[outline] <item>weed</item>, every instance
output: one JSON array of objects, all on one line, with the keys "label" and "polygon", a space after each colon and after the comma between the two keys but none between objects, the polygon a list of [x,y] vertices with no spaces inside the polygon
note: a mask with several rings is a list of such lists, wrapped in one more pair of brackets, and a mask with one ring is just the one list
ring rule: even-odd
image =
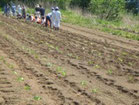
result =
[{"label": "weed", "polygon": [[57,67],[57,72],[61,74],[61,75],[65,77],[66,75],[66,71],[62,69],[64,68],[60,67]]},{"label": "weed", "polygon": [[6,60],[4,58],[3,63],[6,64],[7,64]]},{"label": "weed", "polygon": [[99,65],[95,65],[95,68],[99,69],[101,67]]},{"label": "weed", "polygon": [[49,44],[47,44],[48,47],[54,49],[56,48],[52,45],[50,44]]},{"label": "weed", "polygon": [[37,60],[39,57],[39,56],[35,54],[34,56]]},{"label": "weed", "polygon": [[130,62],[128,62],[129,67],[130,66],[132,66],[134,65]]},{"label": "weed", "polygon": [[87,85],[86,81],[81,81],[81,85],[83,86]]},{"label": "weed", "polygon": [[98,53],[98,56],[102,56],[102,54],[100,53]]},{"label": "weed", "polygon": [[115,49],[112,49],[113,52],[115,52]]},{"label": "weed", "polygon": [[0,20],[0,25],[3,25],[5,23],[1,21]]},{"label": "weed", "polygon": [[73,57],[78,60],[80,58],[77,56]]},{"label": "weed", "polygon": [[118,58],[119,61],[122,62],[123,62],[123,59],[122,58]]},{"label": "weed", "polygon": [[65,77],[66,76],[66,72],[64,71],[62,71],[61,74]]},{"label": "weed", "polygon": [[112,69],[110,69],[106,72],[110,75],[114,74],[113,73]]},{"label": "weed", "polygon": [[3,61],[4,59],[4,57],[2,56],[0,56],[0,60]]},{"label": "weed", "polygon": [[26,90],[31,90],[31,87],[28,85],[27,85],[23,88]]},{"label": "weed", "polygon": [[20,82],[24,81],[24,78],[22,77],[18,77],[17,81],[18,80]]},{"label": "weed", "polygon": [[129,83],[130,82],[134,82],[135,77],[133,75],[129,75],[128,78]]},{"label": "weed", "polygon": [[129,54],[125,52],[123,52],[123,53],[121,54],[125,56]]},{"label": "weed", "polygon": [[92,89],[92,93],[96,93],[94,94],[98,93],[98,89],[97,88],[93,88],[95,89]]},{"label": "weed", "polygon": [[57,47],[55,48],[57,52],[59,52],[59,48]]},{"label": "weed", "polygon": [[69,52],[68,56],[71,57],[74,55],[70,53]]},{"label": "weed", "polygon": [[42,99],[41,98],[40,96],[34,96],[34,100],[38,101]]},{"label": "weed", "polygon": [[95,63],[93,61],[89,61],[88,64],[89,65],[93,65]]},{"label": "weed", "polygon": [[49,62],[45,65],[48,67],[52,67],[53,65],[53,64]]},{"label": "weed", "polygon": [[55,47],[55,50],[60,53],[62,54],[63,52],[57,47]]},{"label": "weed", "polygon": [[8,63],[7,65],[10,69],[14,69],[14,65]]},{"label": "weed", "polygon": [[15,71],[12,72],[16,75],[17,75],[17,72]]},{"label": "weed", "polygon": [[62,67],[57,67],[57,72],[61,72],[63,70]]}]

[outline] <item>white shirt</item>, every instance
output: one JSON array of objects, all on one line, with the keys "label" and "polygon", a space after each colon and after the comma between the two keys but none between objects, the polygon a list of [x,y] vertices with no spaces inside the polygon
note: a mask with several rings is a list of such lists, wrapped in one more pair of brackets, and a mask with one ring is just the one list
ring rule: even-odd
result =
[{"label": "white shirt", "polygon": [[55,11],[55,19],[56,21],[60,21],[61,19],[61,12],[59,11]]},{"label": "white shirt", "polygon": [[53,10],[52,13],[52,20],[56,19],[55,18],[55,10]]},{"label": "white shirt", "polygon": [[18,13],[21,14],[22,14],[22,10],[21,6],[18,6],[17,9]]}]

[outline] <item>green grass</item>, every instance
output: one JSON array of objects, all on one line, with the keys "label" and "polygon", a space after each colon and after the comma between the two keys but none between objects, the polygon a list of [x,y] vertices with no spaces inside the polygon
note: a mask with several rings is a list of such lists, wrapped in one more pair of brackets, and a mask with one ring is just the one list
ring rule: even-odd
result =
[{"label": "green grass", "polygon": [[2,13],[2,8],[0,6],[0,13]]},{"label": "green grass", "polygon": [[[63,18],[62,19],[63,22],[72,24],[81,26],[91,28],[98,29],[104,32],[110,33],[114,35],[121,36],[126,38],[135,40],[139,40],[139,35],[137,35],[137,34],[122,30],[116,29],[119,28],[123,28],[121,27],[125,28],[125,27],[131,30],[139,32],[139,25],[137,24],[134,25],[133,23],[131,27],[131,25],[124,24],[126,23],[121,20],[122,21],[110,21],[104,20],[94,17],[85,17],[82,15],[81,15],[69,10],[67,11],[61,10]],[[137,20],[138,20],[138,16],[134,18],[136,19]]]},{"label": "green grass", "polygon": [[27,11],[27,13],[32,14],[36,13],[35,12],[35,10],[30,8],[28,8]]}]

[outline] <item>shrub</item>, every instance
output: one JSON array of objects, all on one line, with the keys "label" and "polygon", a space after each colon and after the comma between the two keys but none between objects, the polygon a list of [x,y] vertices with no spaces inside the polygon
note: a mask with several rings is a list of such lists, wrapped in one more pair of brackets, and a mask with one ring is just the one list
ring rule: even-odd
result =
[{"label": "shrub", "polygon": [[91,0],[91,1],[90,5],[89,10],[93,13],[100,16],[101,19],[105,19],[110,20],[115,19],[119,19],[120,15],[120,13],[124,10],[125,4],[125,0]]}]

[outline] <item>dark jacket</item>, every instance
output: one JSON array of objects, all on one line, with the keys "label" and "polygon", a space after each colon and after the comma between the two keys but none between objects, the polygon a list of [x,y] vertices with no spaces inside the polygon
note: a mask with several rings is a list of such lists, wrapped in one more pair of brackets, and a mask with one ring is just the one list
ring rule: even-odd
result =
[{"label": "dark jacket", "polygon": [[38,7],[36,7],[35,10],[36,12],[40,12],[40,8]]},{"label": "dark jacket", "polygon": [[40,8],[41,17],[42,16],[46,15],[45,14],[45,9],[44,8]]}]

